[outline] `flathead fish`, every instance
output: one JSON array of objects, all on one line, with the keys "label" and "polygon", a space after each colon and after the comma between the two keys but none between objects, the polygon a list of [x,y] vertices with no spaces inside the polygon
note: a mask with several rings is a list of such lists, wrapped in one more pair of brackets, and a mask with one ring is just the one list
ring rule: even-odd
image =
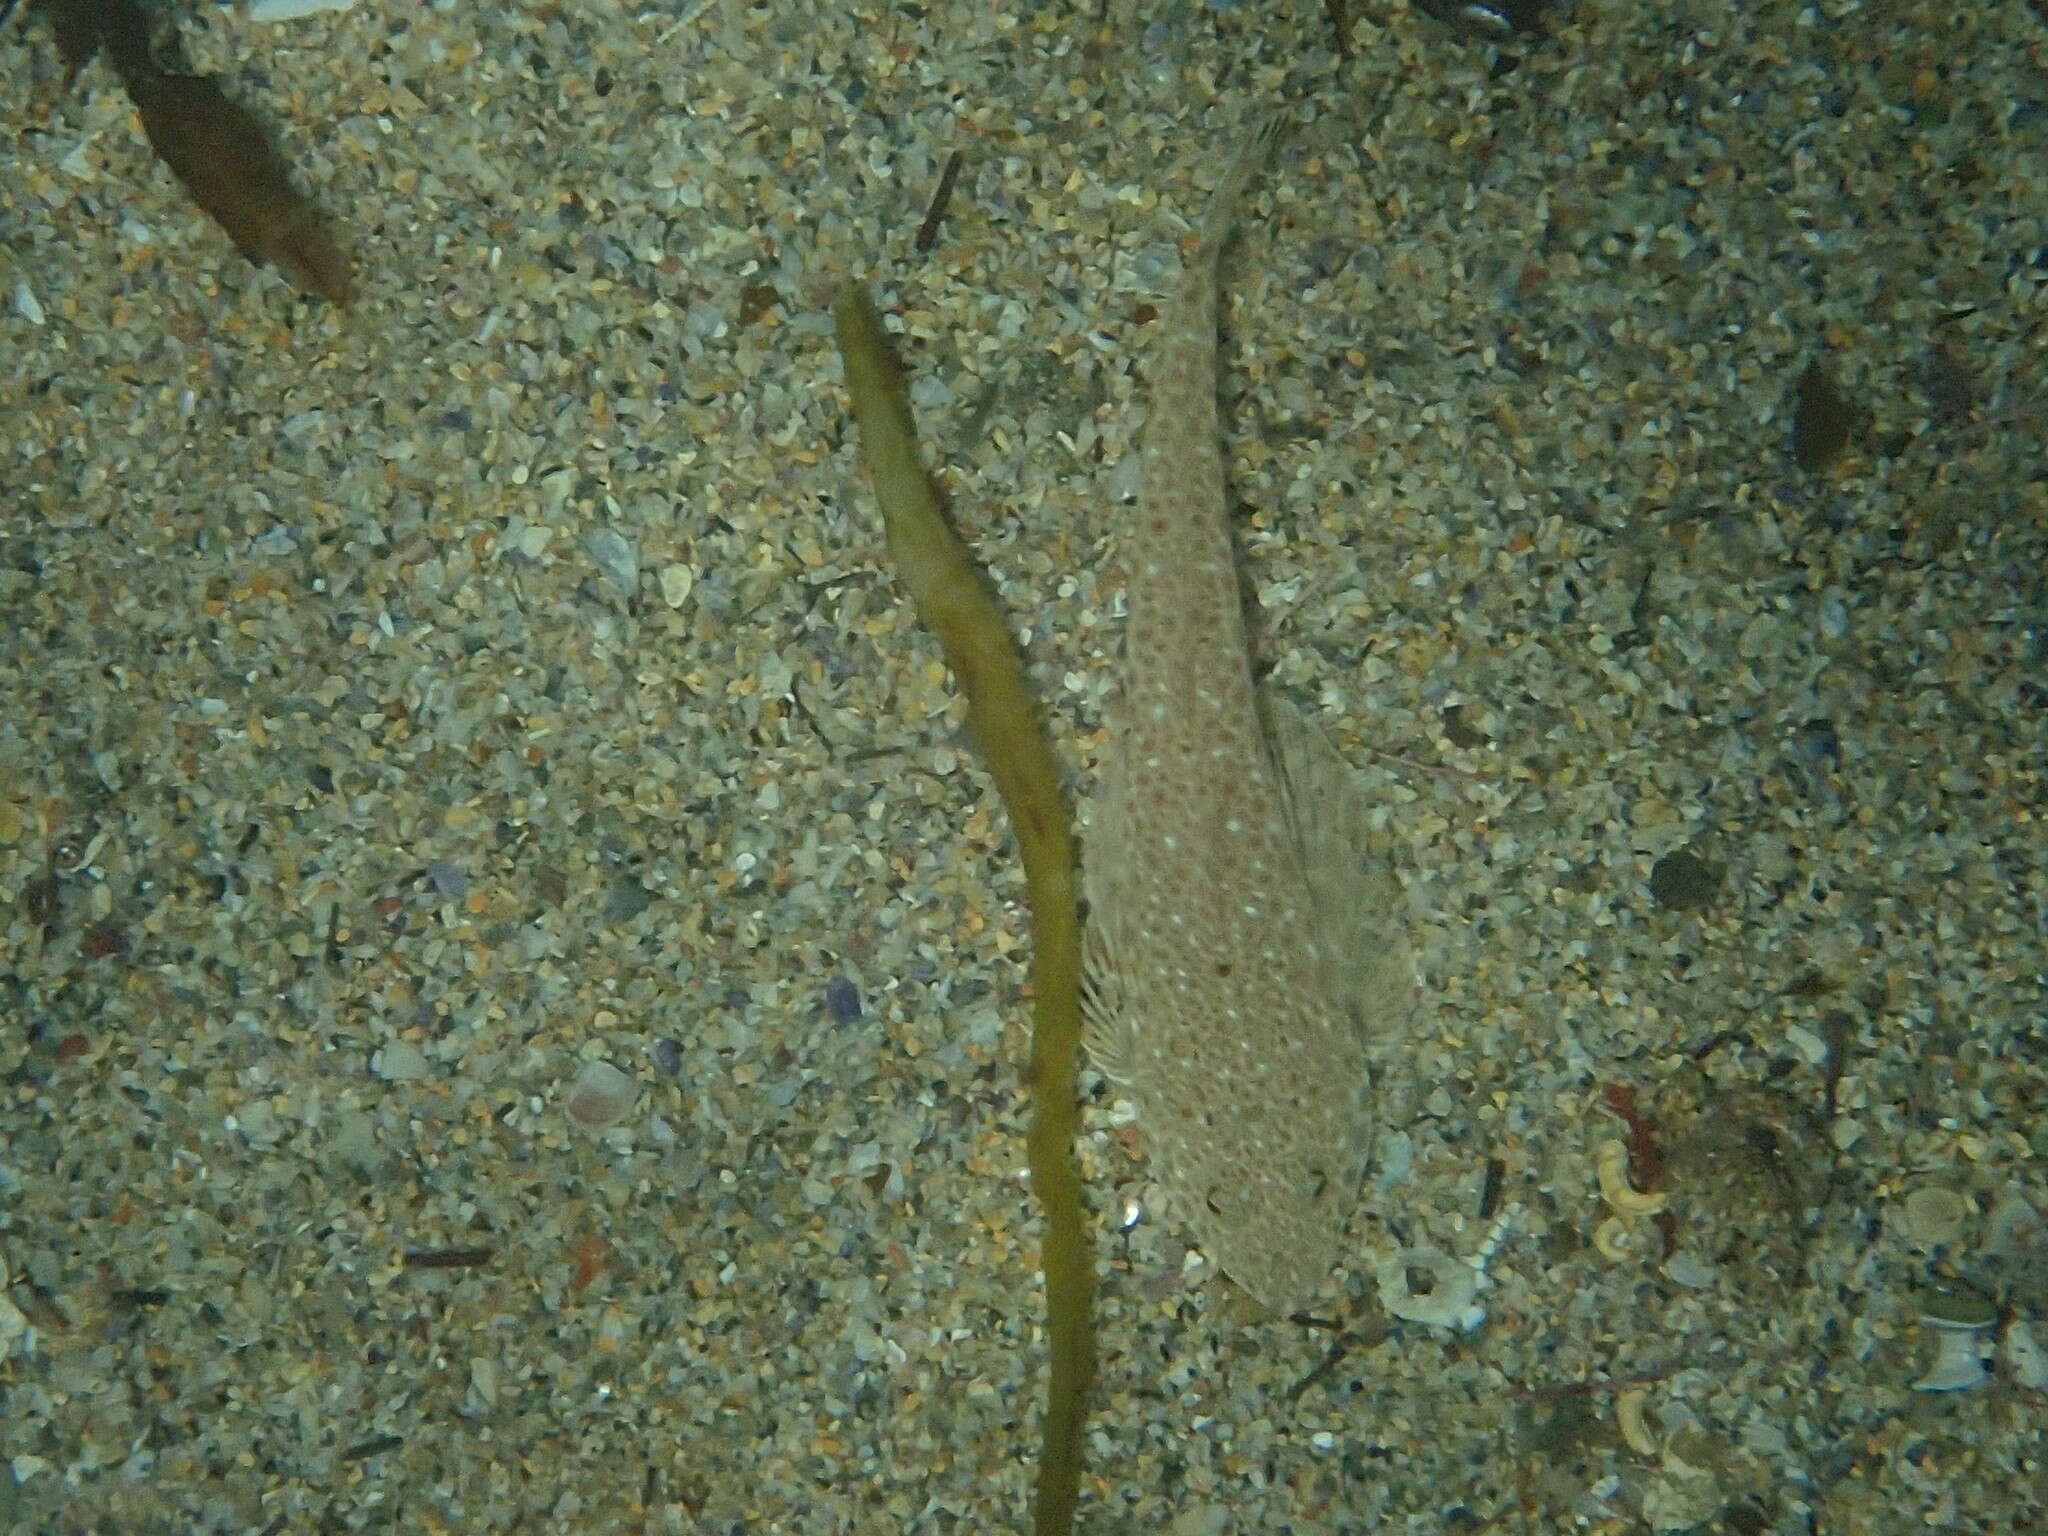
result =
[{"label": "flathead fish", "polygon": [[1231,525],[1217,400],[1219,259],[1246,185],[1275,135],[1262,131],[1214,197],[1201,237],[1161,318],[1148,371],[1150,414],[1141,439],[1142,490],[1123,537],[1128,619],[1098,806],[1084,856],[1090,910],[1085,1036],[1093,1062],[1127,1089],[1170,1209],[1212,1261],[1268,1308],[1283,1313],[1305,1306],[1333,1270],[1361,1182],[1373,1126],[1367,1061],[1374,1030],[1409,1003],[1383,879],[1365,871],[1365,807],[1351,772],[1312,725],[1254,687]]}]

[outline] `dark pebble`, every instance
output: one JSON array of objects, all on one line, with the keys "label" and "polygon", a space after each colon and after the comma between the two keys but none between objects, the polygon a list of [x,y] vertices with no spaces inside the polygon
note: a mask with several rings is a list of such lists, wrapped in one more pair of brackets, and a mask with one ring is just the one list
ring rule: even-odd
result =
[{"label": "dark pebble", "polygon": [[835,976],[825,984],[825,1005],[834,1022],[844,1025],[859,1021],[865,1014],[858,990],[851,981],[841,976]]},{"label": "dark pebble", "polygon": [[622,874],[611,880],[606,893],[606,920],[614,924],[629,921],[644,912],[654,899],[637,878],[629,874]]},{"label": "dark pebble", "polygon": [[1816,361],[1803,372],[1796,387],[1793,439],[1795,460],[1801,469],[1810,473],[1826,469],[1847,449],[1857,415],[1824,365]]},{"label": "dark pebble", "polygon": [[1717,893],[1723,871],[1687,849],[1679,849],[1659,859],[1653,867],[1649,882],[1651,894],[1661,907],[1676,911],[1692,910],[1707,905]]}]

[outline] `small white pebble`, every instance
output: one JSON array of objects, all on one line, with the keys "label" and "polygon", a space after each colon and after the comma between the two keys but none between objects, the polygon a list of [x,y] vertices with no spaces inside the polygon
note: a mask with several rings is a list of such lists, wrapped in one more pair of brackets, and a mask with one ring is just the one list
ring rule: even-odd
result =
[{"label": "small white pebble", "polygon": [[1169,1528],[1170,1536],[1223,1536],[1230,1529],[1228,1512],[1216,1505],[1198,1505],[1183,1510],[1174,1520]]},{"label": "small white pebble", "polygon": [[247,12],[251,20],[266,23],[297,19],[324,11],[337,11],[351,8],[356,0],[247,0]]},{"label": "small white pebble", "polygon": [[46,319],[45,312],[37,297],[23,278],[15,283],[13,291],[13,306],[19,315],[33,325],[42,326]]},{"label": "small white pebble", "polygon": [[2015,1319],[2006,1327],[2002,1347],[2002,1363],[2013,1381],[2020,1386],[2035,1391],[2048,1389],[2048,1352],[2036,1337],[2030,1324],[2024,1319]]},{"label": "small white pebble", "polygon": [[658,578],[662,596],[667,605],[673,609],[681,608],[691,592],[694,582],[694,573],[691,567],[678,563],[663,567]]},{"label": "small white pebble", "polygon": [[1407,1179],[1412,1172],[1415,1158],[1413,1138],[1405,1131],[1394,1131],[1383,1136],[1376,1150],[1377,1162],[1373,1176],[1373,1188],[1382,1194],[1390,1191]]},{"label": "small white pebble", "polygon": [[602,571],[607,581],[623,596],[631,597],[637,592],[640,572],[640,560],[636,546],[613,528],[600,527],[588,531],[581,540],[583,547]]},{"label": "small white pebble", "polygon": [[1787,1043],[1811,1066],[1820,1066],[1826,1063],[1828,1056],[1828,1048],[1824,1040],[1812,1031],[1795,1024],[1787,1027],[1784,1033]]},{"label": "small white pebble", "polygon": [[1664,1265],[1663,1273],[1675,1283],[1690,1289],[1701,1290],[1712,1288],[1719,1276],[1719,1271],[1713,1264],[1686,1250],[1679,1250]]},{"label": "small white pebble", "polygon": [[372,1070],[386,1081],[408,1081],[426,1077],[431,1072],[431,1064],[421,1050],[410,1042],[397,1040],[379,1049],[372,1058]]}]

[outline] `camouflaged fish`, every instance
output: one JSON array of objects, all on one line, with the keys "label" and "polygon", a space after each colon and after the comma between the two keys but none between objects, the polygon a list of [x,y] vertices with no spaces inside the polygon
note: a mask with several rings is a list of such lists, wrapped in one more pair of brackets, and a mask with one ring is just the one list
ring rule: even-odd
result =
[{"label": "camouflaged fish", "polygon": [[1228,509],[1216,395],[1219,256],[1245,185],[1275,136],[1263,130],[1213,200],[1202,238],[1162,319],[1150,370],[1151,414],[1142,439],[1143,488],[1124,538],[1129,622],[1097,813],[1085,853],[1090,915],[1085,1037],[1093,1062],[1128,1091],[1171,1210],[1210,1258],[1265,1306],[1283,1314],[1307,1304],[1335,1264],[1369,1151],[1368,1041],[1389,1015],[1408,1006],[1382,881],[1363,873],[1364,810],[1350,771],[1305,720],[1255,695]]}]

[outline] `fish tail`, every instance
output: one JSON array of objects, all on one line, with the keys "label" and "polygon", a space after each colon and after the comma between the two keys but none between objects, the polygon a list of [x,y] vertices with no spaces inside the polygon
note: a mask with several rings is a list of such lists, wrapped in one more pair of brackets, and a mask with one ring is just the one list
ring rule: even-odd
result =
[{"label": "fish tail", "polygon": [[1245,194],[1255,176],[1265,167],[1290,126],[1286,110],[1277,108],[1260,120],[1243,142],[1226,177],[1213,194],[1202,225],[1201,240],[1193,266],[1214,264],[1235,228]]}]

